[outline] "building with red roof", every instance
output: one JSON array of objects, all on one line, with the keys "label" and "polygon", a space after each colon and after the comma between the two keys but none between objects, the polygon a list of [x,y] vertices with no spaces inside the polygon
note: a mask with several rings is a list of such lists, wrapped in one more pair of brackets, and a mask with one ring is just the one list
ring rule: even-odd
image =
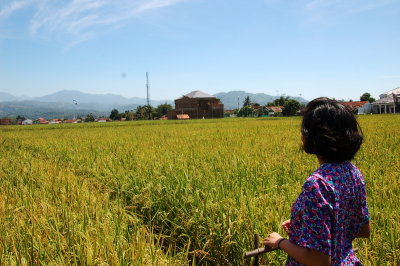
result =
[{"label": "building with red roof", "polygon": [[372,105],[370,102],[366,101],[351,101],[347,102],[340,102],[340,103],[348,108],[348,109],[356,114],[362,114],[371,113],[372,109]]},{"label": "building with red roof", "polygon": [[37,124],[48,124],[49,122],[49,121],[42,117],[41,117],[35,120],[36,125]]}]

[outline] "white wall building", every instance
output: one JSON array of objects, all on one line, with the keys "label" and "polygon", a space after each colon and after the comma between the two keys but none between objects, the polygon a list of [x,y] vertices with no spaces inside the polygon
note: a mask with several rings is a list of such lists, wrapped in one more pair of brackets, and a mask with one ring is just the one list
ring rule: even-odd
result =
[{"label": "white wall building", "polygon": [[22,125],[32,125],[33,123],[33,121],[29,119],[25,119],[27,120],[22,121]]},{"label": "white wall building", "polygon": [[367,114],[371,113],[372,109],[372,104],[368,101],[354,101],[350,102],[340,102],[348,108],[353,112],[356,114]]},{"label": "white wall building", "polygon": [[373,112],[378,114],[385,113],[400,113],[400,87],[398,88],[397,88],[387,92],[380,95],[380,99],[372,103],[373,107]]}]

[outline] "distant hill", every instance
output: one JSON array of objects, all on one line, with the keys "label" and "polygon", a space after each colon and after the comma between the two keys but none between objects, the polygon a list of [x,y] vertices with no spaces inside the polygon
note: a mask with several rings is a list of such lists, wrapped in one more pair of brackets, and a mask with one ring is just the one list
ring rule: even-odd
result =
[{"label": "distant hill", "polygon": [[88,109],[82,108],[78,109],[74,109],[69,106],[66,106],[59,103],[48,103],[32,101],[21,101],[17,102],[0,102],[0,117],[12,117],[21,116],[26,118],[35,119],[39,117],[43,117],[47,119],[58,118],[64,118],[66,119],[76,117],[84,117],[88,114],[91,113],[96,116],[108,116],[110,112],[95,110],[97,109]]},{"label": "distant hill", "polygon": [[[123,112],[126,110],[134,110],[140,105],[146,105],[147,99],[138,97],[128,98],[114,94],[91,94],[78,91],[68,90],[63,90],[55,93],[40,97],[27,98],[14,96],[8,93],[0,92],[0,117],[15,117],[19,115],[29,118],[34,119],[38,117],[53,118],[57,117],[62,118],[70,118],[76,116],[84,116],[87,114],[92,113],[97,116],[108,116],[113,108]],[[281,96],[273,96],[262,93],[248,93],[244,91],[231,91],[218,93],[214,95],[222,101],[225,109],[237,109],[239,97],[239,106],[242,106],[246,96],[250,96],[252,101],[264,105]],[[169,100],[159,101],[155,100],[151,100],[151,105],[156,106],[166,102],[174,106],[174,100]],[[306,104],[307,100],[299,97],[290,97]],[[176,98],[178,98],[182,95],[177,95]]]},{"label": "distant hill", "polygon": [[[16,117],[18,115],[33,119],[38,117],[53,118],[57,117],[70,118],[78,115],[83,117],[87,114],[92,113],[97,116],[108,116],[114,107],[121,112],[128,110],[135,110],[137,106],[147,104],[147,99],[135,97],[131,98],[126,98],[122,96],[114,94],[91,94],[78,91],[68,90],[63,90],[55,93],[40,97],[36,97],[26,100],[26,98],[14,96],[8,93],[0,92],[0,117]],[[151,105],[156,106],[166,102],[172,104],[173,102],[168,100],[162,101],[151,100]]]},{"label": "distant hill", "polygon": [[[244,99],[248,96],[249,96],[252,102],[258,103],[261,105],[265,105],[269,102],[271,102],[276,99],[280,97],[281,96],[274,96],[262,93],[250,93],[243,91],[231,91],[229,92],[224,92],[215,94],[216,97],[219,98],[224,105],[224,109],[234,109],[238,108],[238,98],[239,100],[239,107],[242,107]],[[302,103],[306,103],[309,102],[305,99],[300,97],[296,97],[288,96],[292,99],[294,99]]]},{"label": "distant hill", "polygon": [[8,93],[2,92],[0,92],[0,102],[17,101],[27,100],[30,98],[26,97],[20,97],[12,95]]},{"label": "distant hill", "polygon": [[[126,98],[122,96],[114,94],[94,94],[84,93],[79,91],[69,90],[63,90],[49,95],[33,98],[34,101],[45,102],[60,102],[73,104],[72,103],[74,99],[78,104],[88,104],[105,105],[99,108],[104,109],[104,106],[114,106],[139,105],[143,105],[147,104],[147,99],[135,97],[131,98]],[[165,102],[165,101],[150,100],[152,105],[158,105]],[[170,103],[171,101],[166,100]]]}]

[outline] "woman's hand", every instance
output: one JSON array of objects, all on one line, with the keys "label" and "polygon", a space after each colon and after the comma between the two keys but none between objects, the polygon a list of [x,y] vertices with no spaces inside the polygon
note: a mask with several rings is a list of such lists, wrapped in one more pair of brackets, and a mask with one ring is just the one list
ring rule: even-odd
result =
[{"label": "woman's hand", "polygon": [[277,249],[278,247],[279,240],[283,239],[282,238],[278,233],[274,232],[266,237],[262,242],[262,243],[271,247],[274,249]]},{"label": "woman's hand", "polygon": [[290,231],[290,219],[285,221],[282,223],[282,226],[284,230],[288,235]]}]

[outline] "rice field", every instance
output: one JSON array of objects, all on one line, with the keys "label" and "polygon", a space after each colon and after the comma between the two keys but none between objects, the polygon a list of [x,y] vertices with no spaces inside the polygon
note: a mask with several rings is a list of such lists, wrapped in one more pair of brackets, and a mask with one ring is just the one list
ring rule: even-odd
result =
[{"label": "rice field", "polygon": [[[319,166],[316,158],[301,151],[299,126],[301,119],[293,118],[237,119],[178,121],[144,121],[55,125],[7,126],[0,128],[0,265],[246,265],[242,255],[244,251],[252,248],[253,234],[257,231],[262,237],[275,230],[285,236],[280,224],[289,217],[291,205],[296,198],[306,177]],[[363,172],[367,184],[368,202],[371,216],[372,234],[369,239],[357,239],[353,245],[359,248],[357,255],[365,265],[400,265],[400,115],[366,115],[358,118],[365,136],[365,141],[354,162]],[[283,252],[277,251],[263,256],[263,264],[282,265],[286,257]]]}]

